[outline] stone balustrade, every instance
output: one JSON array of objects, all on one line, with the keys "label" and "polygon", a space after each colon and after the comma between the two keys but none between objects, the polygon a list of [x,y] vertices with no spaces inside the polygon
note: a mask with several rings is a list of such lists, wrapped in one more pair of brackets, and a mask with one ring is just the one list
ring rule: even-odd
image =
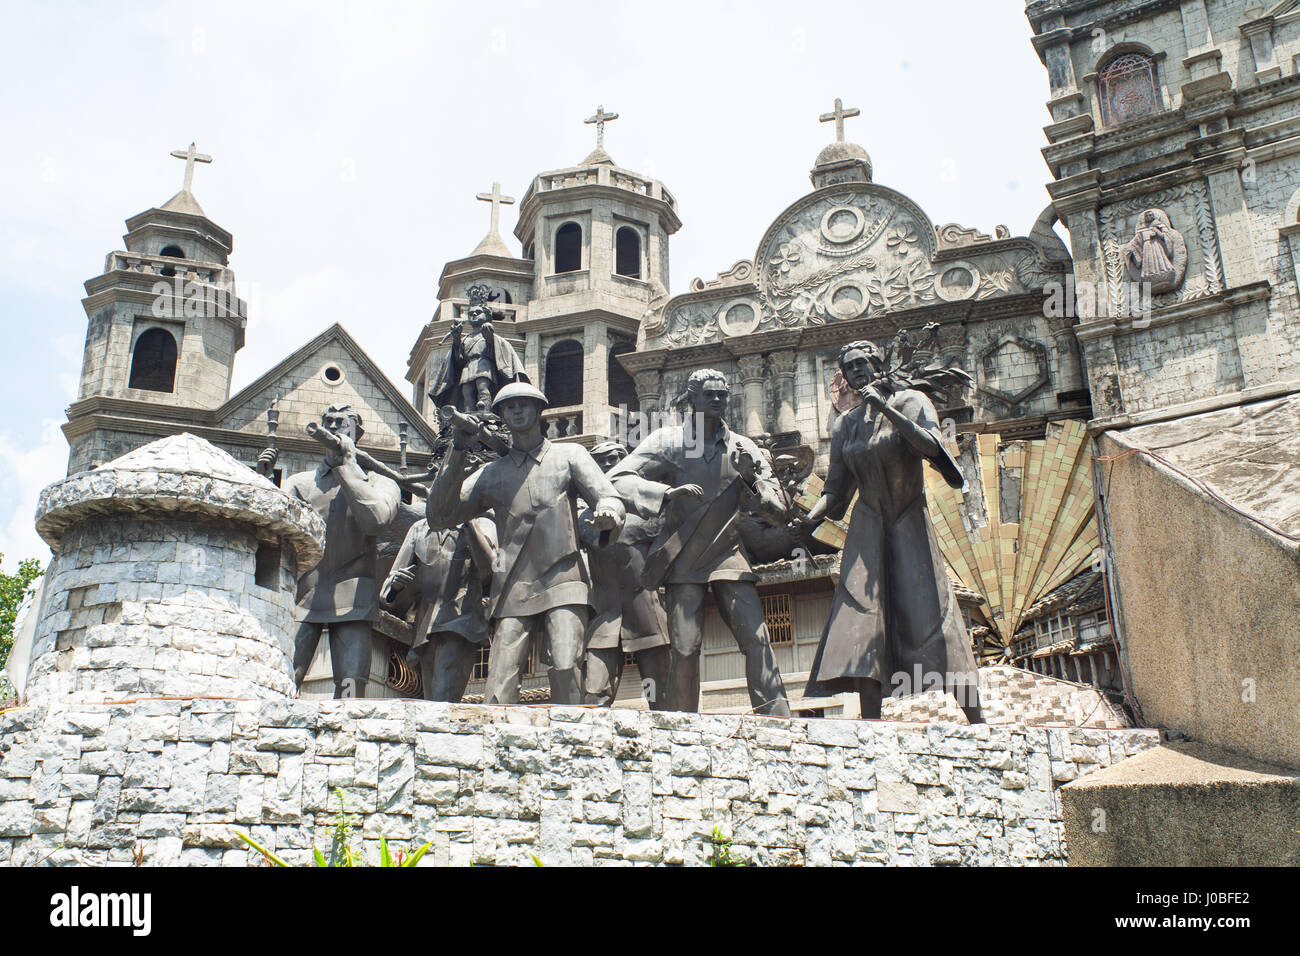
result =
[{"label": "stone balustrade", "polygon": [[675,197],[656,180],[614,167],[600,165],[573,167],[544,174],[535,178],[530,185],[523,202],[527,203],[530,196],[537,192],[588,185],[601,185],[622,189],[662,201],[671,208],[677,207]]},{"label": "stone balustrade", "polygon": [[583,433],[583,418],[581,406],[567,406],[567,407],[547,409],[542,413],[541,420],[543,433],[548,440],[555,440],[565,438],[575,438]]},{"label": "stone balustrade", "polygon": [[106,271],[122,271],[159,276],[165,278],[179,277],[183,280],[197,282],[222,288],[234,292],[234,278],[231,270],[212,264],[164,256],[156,256],[125,252],[112,252],[109,257]]}]

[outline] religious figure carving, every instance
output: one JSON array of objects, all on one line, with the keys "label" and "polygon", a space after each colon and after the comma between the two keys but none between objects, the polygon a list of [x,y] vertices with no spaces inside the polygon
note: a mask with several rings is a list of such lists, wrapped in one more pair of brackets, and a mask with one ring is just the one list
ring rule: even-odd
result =
[{"label": "religious figure carving", "polygon": [[302,621],[295,637],[294,664],[296,681],[301,685],[325,627],[328,627],[336,697],[364,697],[371,664],[372,623],[380,619],[376,576],[377,538],[397,516],[402,496],[398,484],[386,475],[362,469],[356,445],[364,433],[360,415],[347,404],[330,405],[321,416],[321,427],[312,433],[326,445],[323,461],[314,471],[297,473],[286,480],[284,491],[314,508],[326,523],[325,553],[320,563],[298,581],[298,609]]},{"label": "religious figure carving", "polygon": [[[585,681],[586,703],[610,706],[617,693],[627,652],[634,655],[646,700],[651,709],[665,710],[670,664],[667,617],[657,589],[646,589],[641,582],[647,552],[659,529],[658,515],[641,516],[629,510],[621,533],[611,542],[602,547],[603,533],[596,531],[589,508],[579,516],[579,536],[586,549],[592,584],[588,601],[593,612],[587,628]],[[591,455],[606,474],[627,456],[628,450],[621,442],[610,440],[593,447]]]},{"label": "religious figure carving", "polygon": [[520,676],[533,638],[544,634],[551,663],[549,674],[552,703],[577,704],[582,702],[581,668],[591,580],[579,552],[577,498],[590,503],[592,529],[616,538],[623,524],[626,510],[617,492],[584,447],[576,443],[551,443],[543,437],[538,420],[547,403],[544,393],[528,383],[515,382],[498,391],[492,404],[511,433],[511,447],[497,460],[465,477],[466,451],[479,432],[476,418],[459,416],[448,419],[455,429],[450,450],[429,494],[426,515],[430,530],[449,529],[490,512],[494,517],[498,543],[487,613],[494,627],[484,703],[517,704]]},{"label": "religious figure carving", "polygon": [[788,717],[789,705],[773,653],[753,571],[741,543],[738,515],[748,507],[762,514],[773,524],[784,523],[789,505],[762,452],[750,439],[732,432],[724,422],[731,395],[722,372],[706,368],[692,373],[678,402],[694,412],[683,424],[657,429],[609,473],[615,487],[639,514],[663,513],[664,522],[647,555],[642,581],[646,588],[664,587],[672,661],[666,708],[694,713],[699,708],[701,647],[706,589],[712,588],[720,613],[743,652],[751,704],[758,713]]},{"label": "religious figure carving", "polygon": [[1186,243],[1181,234],[1173,227],[1167,214],[1162,209],[1154,208],[1143,212],[1133,238],[1121,251],[1130,281],[1149,284],[1151,293],[1158,294],[1174,290],[1182,283],[1187,265]]},{"label": "religious figure carving", "polygon": [[849,386],[858,391],[864,402],[836,419],[832,435],[831,458],[823,495],[803,521],[812,528],[824,518],[840,520],[857,492],[841,560],[841,571],[830,613],[813,662],[805,697],[823,696],[857,690],[864,719],[879,719],[885,686],[902,695],[940,686],[953,694],[971,722],[982,722],[975,662],[964,624],[927,512],[922,462],[930,460],[952,487],[964,487],[963,475],[942,442],[932,396],[970,379],[963,371],[933,365],[923,368],[914,357],[916,346],[899,339],[897,367],[891,367],[894,345],[881,354],[868,342],[853,342],[839,350],[839,366]]},{"label": "religious figure carving", "polygon": [[487,411],[493,394],[510,382],[527,382],[528,378],[522,361],[508,341],[496,335],[491,319],[499,314],[492,311],[488,303],[500,298],[500,292],[489,289],[486,285],[475,284],[466,291],[469,301],[467,313],[471,328],[470,335],[464,336],[462,320],[455,321],[444,339],[450,338],[452,344],[448,358],[429,394],[437,407],[452,406],[462,413]]}]

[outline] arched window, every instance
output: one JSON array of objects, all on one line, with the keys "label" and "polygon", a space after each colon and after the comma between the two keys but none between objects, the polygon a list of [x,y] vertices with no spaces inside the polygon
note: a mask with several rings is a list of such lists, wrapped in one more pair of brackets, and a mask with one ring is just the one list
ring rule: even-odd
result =
[{"label": "arched window", "polygon": [[569,222],[561,226],[555,234],[555,273],[563,273],[581,270],[582,265],[582,230],[580,224]]},{"label": "arched window", "polygon": [[635,278],[641,278],[641,245],[639,233],[633,227],[625,226],[617,229],[615,247],[616,273],[620,275]]},{"label": "arched window", "polygon": [[135,343],[128,385],[132,388],[161,392],[173,392],[178,351],[175,338],[165,329],[151,328],[141,334]]},{"label": "arched window", "polygon": [[[180,259],[186,258],[184,252],[178,245],[169,245],[160,250],[160,255],[164,257]],[[164,267],[160,270],[160,274],[170,277],[176,274],[175,268],[169,265]]]},{"label": "arched window", "polygon": [[573,406],[583,404],[583,347],[578,341],[569,339],[556,343],[547,352],[544,376],[544,389],[549,405],[553,407]]},{"label": "arched window", "polygon": [[1102,122],[1104,127],[1112,127],[1138,117],[1154,114],[1161,109],[1154,62],[1149,56],[1141,53],[1126,53],[1117,57],[1101,70],[1098,81],[1100,93]]},{"label": "arched window", "polygon": [[608,404],[614,408],[626,407],[629,411],[639,411],[639,404],[633,378],[616,358],[619,355],[635,351],[635,345],[631,341],[621,340],[612,344],[608,351],[608,368],[607,372],[608,392]]}]

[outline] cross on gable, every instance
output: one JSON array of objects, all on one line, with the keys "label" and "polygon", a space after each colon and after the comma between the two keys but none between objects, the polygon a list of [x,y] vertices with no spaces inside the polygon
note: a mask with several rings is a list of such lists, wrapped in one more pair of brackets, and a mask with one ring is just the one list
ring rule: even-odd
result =
[{"label": "cross on gable", "polygon": [[836,98],[834,102],[834,111],[823,114],[818,118],[821,123],[834,121],[836,128],[836,139],[839,143],[844,141],[844,119],[860,116],[860,110],[856,108],[844,109],[840,98]]},{"label": "cross on gable", "polygon": [[209,155],[197,153],[195,143],[191,142],[187,150],[173,150],[170,155],[186,161],[186,166],[183,190],[191,191],[194,166],[196,162],[209,164],[213,162],[213,158]]},{"label": "cross on gable", "polygon": [[498,230],[500,206],[504,204],[514,204],[516,200],[512,197],[504,196],[501,192],[499,182],[494,182],[491,193],[480,193],[475,196],[478,200],[492,203],[491,214],[491,232],[495,234]]},{"label": "cross on gable", "polygon": [[606,113],[603,109],[603,105],[599,105],[595,114],[584,121],[584,124],[590,125],[593,124],[597,126],[597,148],[603,148],[604,127],[606,122],[617,119],[620,115],[616,112],[612,112]]}]

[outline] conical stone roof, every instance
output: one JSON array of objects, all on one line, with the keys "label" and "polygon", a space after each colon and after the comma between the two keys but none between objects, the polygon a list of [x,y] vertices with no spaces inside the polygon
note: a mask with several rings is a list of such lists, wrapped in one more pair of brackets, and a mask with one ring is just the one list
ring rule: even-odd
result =
[{"label": "conical stone roof", "polygon": [[183,189],[169,199],[161,208],[162,210],[200,216],[206,218],[206,214],[200,206],[190,190]]},{"label": "conical stone roof", "polygon": [[294,550],[299,574],[319,563],[324,548],[324,523],[314,510],[214,445],[188,432],[153,441],[89,472],[78,473],[44,488],[40,496],[36,518],[36,530],[56,552],[67,529],[91,517],[113,517],[122,519],[190,516],[201,519],[217,519],[289,541]]}]

